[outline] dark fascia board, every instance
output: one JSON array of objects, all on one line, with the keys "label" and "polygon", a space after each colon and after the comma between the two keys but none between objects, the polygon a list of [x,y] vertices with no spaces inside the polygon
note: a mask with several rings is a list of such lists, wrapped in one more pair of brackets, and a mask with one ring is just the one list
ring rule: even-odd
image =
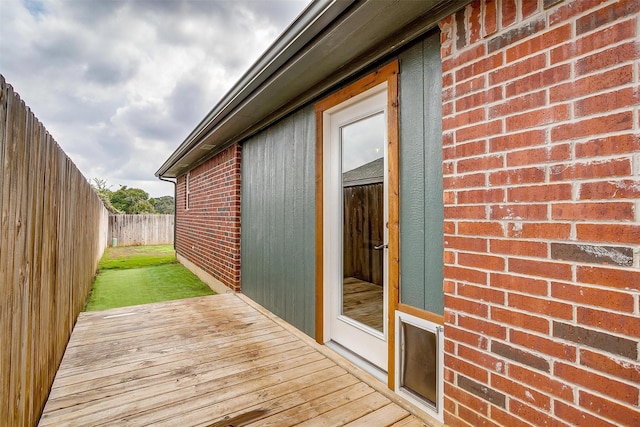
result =
[{"label": "dark fascia board", "polygon": [[[228,146],[258,132],[316,97],[434,27],[438,21],[464,6],[469,1],[447,0],[433,0],[416,2],[380,1],[313,2],[251,69],[218,104],[163,165],[155,176],[176,177],[197,166]],[[363,38],[357,28],[370,33]],[[395,19],[391,20],[386,17],[395,13]]]}]

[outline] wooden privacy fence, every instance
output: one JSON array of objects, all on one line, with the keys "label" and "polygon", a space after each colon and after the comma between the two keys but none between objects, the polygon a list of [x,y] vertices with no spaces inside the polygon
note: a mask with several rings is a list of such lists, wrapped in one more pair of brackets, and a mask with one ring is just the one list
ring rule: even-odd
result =
[{"label": "wooden privacy fence", "polygon": [[174,240],[174,228],[175,226],[174,215],[109,215],[109,236],[112,241],[115,237],[118,246],[154,245],[165,244],[173,244]]},{"label": "wooden privacy fence", "polygon": [[0,425],[29,426],[37,423],[75,322],[86,301],[97,266],[107,242],[108,213],[88,182],[26,105],[0,75],[0,172],[1,180],[0,215]]},{"label": "wooden privacy fence", "polygon": [[343,193],[344,222],[343,227],[343,269],[344,277],[352,277],[378,285],[383,285],[383,250],[374,248],[384,244],[384,212],[383,183],[345,187]]}]

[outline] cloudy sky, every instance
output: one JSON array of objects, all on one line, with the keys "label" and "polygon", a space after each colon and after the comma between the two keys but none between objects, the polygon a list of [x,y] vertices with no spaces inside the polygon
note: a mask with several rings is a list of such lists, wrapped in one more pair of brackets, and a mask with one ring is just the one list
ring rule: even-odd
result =
[{"label": "cloudy sky", "polygon": [[152,196],[173,195],[173,185],[156,180],[154,173],[237,80],[308,4],[310,0],[0,0],[0,72],[32,110],[86,177],[106,179],[114,191],[121,185],[142,188]]}]

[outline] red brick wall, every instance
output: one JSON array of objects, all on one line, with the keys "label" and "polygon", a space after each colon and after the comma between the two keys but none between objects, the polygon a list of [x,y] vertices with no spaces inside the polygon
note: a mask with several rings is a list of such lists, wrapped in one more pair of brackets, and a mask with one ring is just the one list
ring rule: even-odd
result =
[{"label": "red brick wall", "polygon": [[179,177],[177,182],[176,249],[178,253],[197,265],[229,288],[236,291],[240,290],[240,173],[241,148],[236,144],[215,156],[203,164],[190,171],[189,178],[189,208],[186,207],[186,175]]},{"label": "red brick wall", "polygon": [[636,0],[616,1],[580,0],[481,0],[442,21],[444,199],[445,203],[445,422],[454,425],[639,425],[640,251],[640,143],[639,94],[640,54],[640,2]]}]

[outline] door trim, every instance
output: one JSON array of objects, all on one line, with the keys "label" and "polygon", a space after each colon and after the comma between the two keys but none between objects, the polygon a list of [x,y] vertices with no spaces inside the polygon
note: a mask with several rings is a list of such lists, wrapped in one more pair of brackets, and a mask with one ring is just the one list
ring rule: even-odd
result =
[{"label": "door trim", "polygon": [[315,268],[316,290],[315,323],[316,341],[323,345],[325,341],[325,321],[324,317],[325,301],[323,269],[324,265],[323,252],[324,248],[323,237],[324,230],[323,223],[323,182],[324,178],[323,173],[323,116],[325,111],[357,95],[386,81],[388,97],[387,103],[388,177],[388,202],[389,206],[388,219],[388,330],[388,387],[394,390],[395,378],[395,311],[399,303],[399,172],[398,97],[398,76],[399,68],[397,59],[315,104],[316,128],[316,156],[315,169],[316,191],[316,261]]}]

